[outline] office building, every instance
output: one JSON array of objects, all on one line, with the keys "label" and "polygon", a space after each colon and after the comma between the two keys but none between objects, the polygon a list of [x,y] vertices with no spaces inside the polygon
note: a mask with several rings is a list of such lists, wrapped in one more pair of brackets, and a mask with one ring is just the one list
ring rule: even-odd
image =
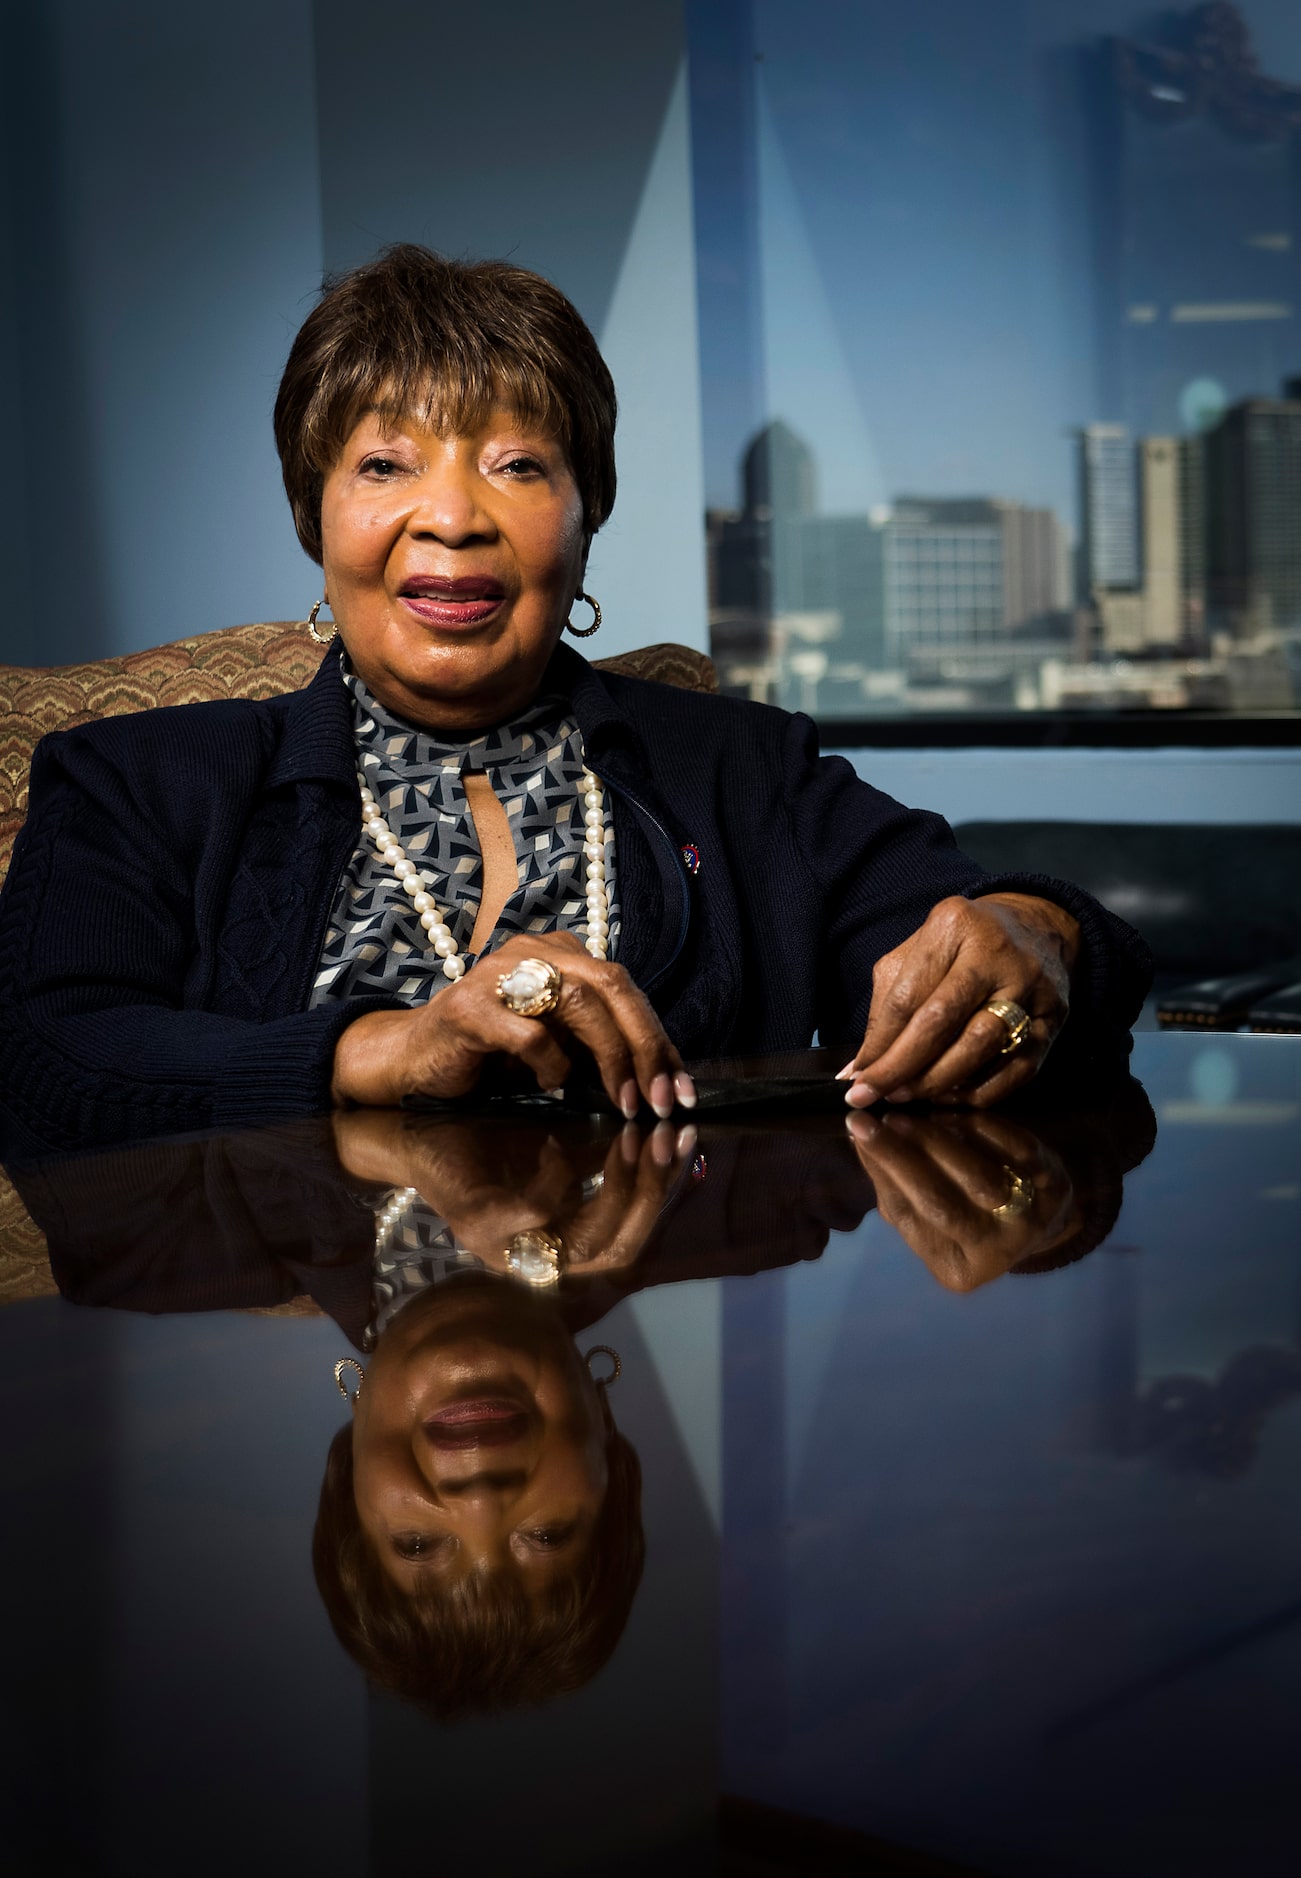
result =
[{"label": "office building", "polygon": [[901,497],[885,527],[885,584],[888,662],[920,671],[959,652],[988,651],[1005,645],[1011,636],[1056,619],[1068,603],[1067,555],[1064,531],[1053,512],[988,498],[933,498]]},{"label": "office building", "polygon": [[1191,648],[1205,648],[1207,620],[1206,608],[1205,441],[1200,434],[1179,440],[1179,529],[1184,633]]},{"label": "office building", "polygon": [[1183,639],[1183,577],[1180,514],[1180,453],[1177,439],[1167,437],[1143,438],[1139,445],[1143,597],[1142,642],[1145,646],[1175,646]]},{"label": "office building", "polygon": [[1079,434],[1080,548],[1081,598],[1088,599],[1100,590],[1136,588],[1139,584],[1139,540],[1137,490],[1133,447],[1126,427],[1113,424],[1088,425]]},{"label": "office building", "polygon": [[1301,400],[1291,396],[1278,399],[1252,398],[1233,405],[1206,439],[1206,538],[1208,598],[1214,622],[1240,638],[1276,630],[1292,638],[1301,634]]}]

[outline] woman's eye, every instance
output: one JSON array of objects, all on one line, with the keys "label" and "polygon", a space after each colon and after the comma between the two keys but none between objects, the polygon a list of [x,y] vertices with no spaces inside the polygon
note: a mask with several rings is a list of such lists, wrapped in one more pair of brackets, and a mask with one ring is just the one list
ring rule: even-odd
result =
[{"label": "woman's eye", "polygon": [[426,1561],[437,1555],[447,1545],[447,1535],[434,1535],[412,1533],[395,1535],[392,1540],[392,1547],[397,1556],[408,1562]]},{"label": "woman's eye", "polygon": [[361,474],[377,477],[381,480],[386,480],[400,473],[401,465],[391,456],[377,454],[365,458],[361,465]]},{"label": "woman's eye", "polygon": [[573,1535],[575,1527],[572,1522],[565,1525],[536,1529],[525,1534],[529,1542],[540,1549],[547,1550],[557,1549],[565,1544]]},{"label": "woman's eye", "polygon": [[514,477],[524,477],[543,474],[543,466],[536,458],[520,455],[508,459],[502,466],[504,472]]}]

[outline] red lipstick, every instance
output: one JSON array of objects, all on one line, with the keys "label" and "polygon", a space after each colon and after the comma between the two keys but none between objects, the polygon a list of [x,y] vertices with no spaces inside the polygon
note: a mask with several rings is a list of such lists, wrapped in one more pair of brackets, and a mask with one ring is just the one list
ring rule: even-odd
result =
[{"label": "red lipstick", "polygon": [[455,1402],[425,1418],[424,1427],[427,1437],[437,1449],[448,1450],[505,1445],[521,1441],[528,1434],[531,1417],[517,1402],[506,1398],[484,1398]]},{"label": "red lipstick", "polygon": [[441,626],[474,626],[486,620],[496,613],[505,595],[503,583],[488,575],[443,576],[417,575],[404,580],[399,590],[399,597],[410,612],[425,623]]}]

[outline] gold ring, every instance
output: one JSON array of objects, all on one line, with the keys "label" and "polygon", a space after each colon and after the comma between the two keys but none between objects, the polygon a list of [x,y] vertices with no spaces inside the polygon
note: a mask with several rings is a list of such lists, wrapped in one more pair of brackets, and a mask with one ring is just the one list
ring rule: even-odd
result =
[{"label": "gold ring", "polygon": [[984,1009],[1001,1020],[1007,1028],[1008,1035],[998,1054],[1007,1054],[1015,1051],[1025,1040],[1030,1030],[1031,1018],[1021,1005],[1011,1000],[998,999],[987,1004]]},{"label": "gold ring", "polygon": [[496,993],[501,1002],[514,1014],[528,1018],[540,1017],[555,1009],[559,1001],[562,984],[561,973],[547,961],[528,957],[497,978]]},{"label": "gold ring", "polygon": [[1008,1180],[1008,1198],[1000,1205],[991,1209],[991,1217],[1002,1222],[1008,1222],[1030,1210],[1035,1200],[1035,1189],[1031,1181],[1018,1175],[1011,1167],[1005,1164],[1003,1170]]},{"label": "gold ring", "polygon": [[564,1249],[560,1236],[535,1227],[513,1235],[505,1254],[508,1274],[533,1288],[541,1290],[552,1288],[559,1283]]}]

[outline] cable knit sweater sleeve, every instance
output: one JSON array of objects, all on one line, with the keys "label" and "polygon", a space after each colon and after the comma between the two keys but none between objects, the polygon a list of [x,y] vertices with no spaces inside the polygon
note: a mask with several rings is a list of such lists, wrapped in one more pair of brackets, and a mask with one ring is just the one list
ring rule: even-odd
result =
[{"label": "cable knit sweater sleeve", "polygon": [[[377,997],[306,1011],[304,985],[317,956],[302,944],[329,902],[320,885],[344,846],[304,808],[310,785],[286,789],[283,839],[273,817],[254,823],[251,804],[273,750],[266,717],[227,705],[150,713],[150,722],[122,718],[44,739],[33,761],[29,812],[0,902],[0,1147],[15,1157],[143,1136],[248,1124],[328,1106],[334,1047],[341,1032],[361,1011],[390,1004]],[[255,876],[259,830],[262,847],[282,876],[269,888]],[[231,785],[232,774],[253,779],[242,792]]]},{"label": "cable knit sweater sleeve", "polygon": [[933,905],[949,894],[973,899],[999,891],[1039,896],[1067,909],[1081,924],[1081,952],[1072,978],[1071,1015],[1052,1055],[1056,1066],[1110,1068],[1127,1058],[1131,1045],[1130,1031],[1151,981],[1151,959],[1144,941],[1131,927],[1074,884],[1038,874],[989,875],[957,847],[950,827],[940,816],[907,808],[862,781],[843,758],[819,756],[816,727],[798,714],[788,719],[785,775],[791,850],[811,879],[811,898],[827,911],[820,1019],[825,1036],[854,1044],[863,1034],[870,1009],[873,964],[918,929]]}]

